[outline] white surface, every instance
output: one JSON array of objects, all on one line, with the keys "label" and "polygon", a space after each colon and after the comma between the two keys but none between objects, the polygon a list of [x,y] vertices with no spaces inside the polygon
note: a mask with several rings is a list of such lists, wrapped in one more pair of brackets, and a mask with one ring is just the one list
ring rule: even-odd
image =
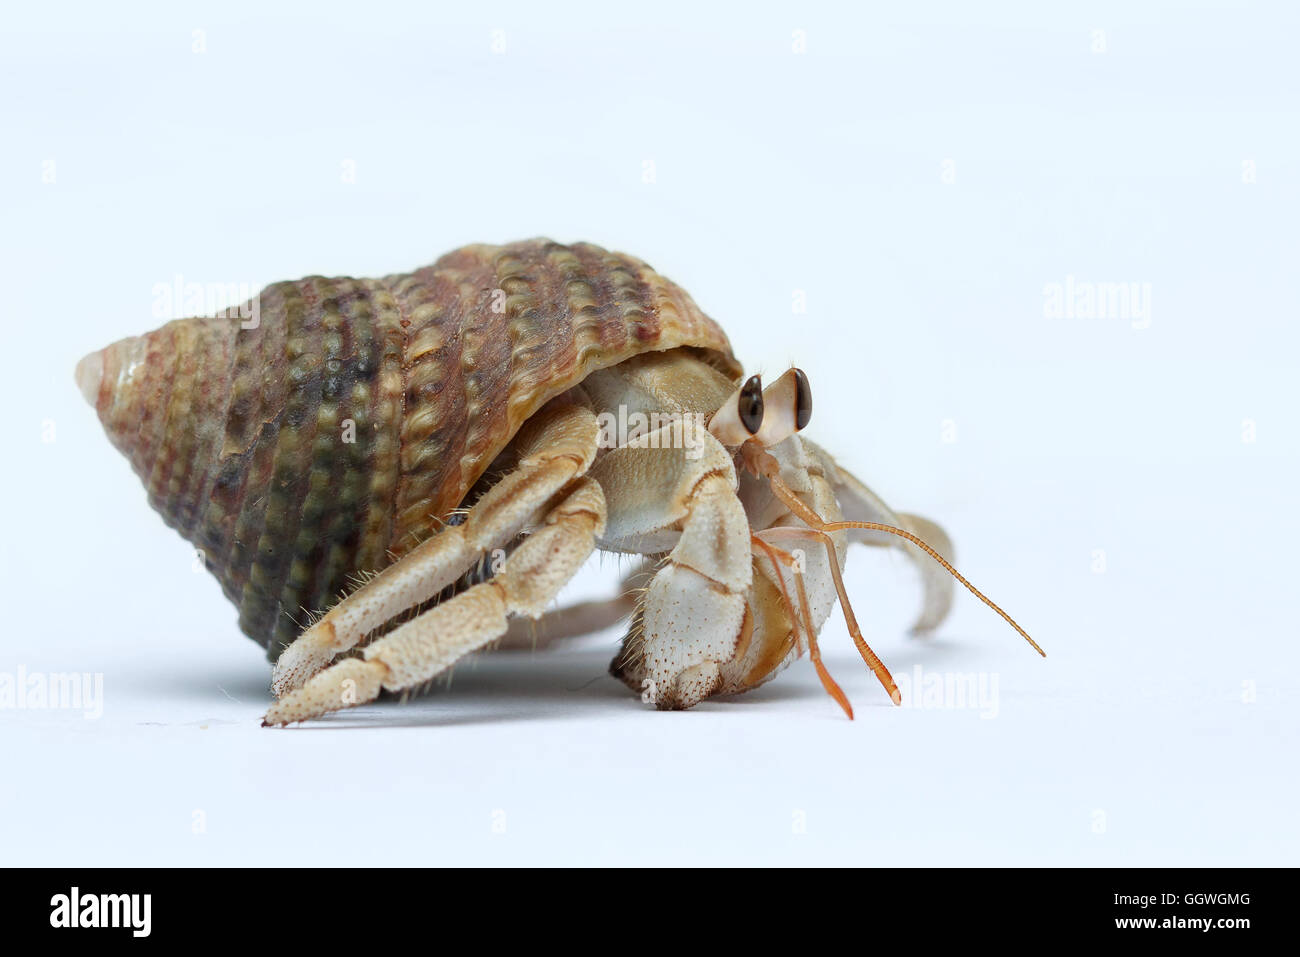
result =
[{"label": "white surface", "polygon": [[[493,5],[482,13],[455,4],[260,11],[261,3],[117,10],[98,6],[11,10],[0,36],[5,319],[4,626],[0,671],[102,672],[106,700],[98,721],[70,711],[0,710],[0,864],[554,863],[1139,864],[1297,864],[1295,588],[1300,127],[1294,9],[1287,4],[1106,4],[1016,7],[766,4],[725,16],[698,4]],[[815,388],[813,435],[896,506],[940,519],[956,539],[959,566],[1049,649],[1046,662],[969,595],[932,643],[905,638],[917,584],[901,556],[855,552],[847,576],[870,641],[893,670],[997,675],[997,717],[971,709],[892,709],[834,620],[822,637],[829,664],[857,706],[857,721],[844,720],[804,661],[759,692],[685,713],[655,714],[604,673],[616,633],[558,655],[486,660],[457,670],[451,691],[404,706],[387,703],[284,732],[260,729],[269,670],[209,575],[192,572],[189,548],[157,518],[71,381],[82,353],[153,325],[154,285],[174,280],[261,283],[315,272],[371,275],[415,267],[466,241],[502,241],[540,234],[627,249],[683,284],[724,326],[751,369],[805,368]],[[1045,284],[1083,281],[1151,283],[1151,322],[1046,318]],[[597,595],[617,573],[610,561],[576,581],[570,596]],[[794,290],[806,290],[807,314],[792,315]]]}]

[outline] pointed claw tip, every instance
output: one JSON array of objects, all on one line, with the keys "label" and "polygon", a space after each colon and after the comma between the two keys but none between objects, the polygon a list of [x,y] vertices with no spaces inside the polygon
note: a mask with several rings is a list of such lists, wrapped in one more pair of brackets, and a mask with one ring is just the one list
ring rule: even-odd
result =
[{"label": "pointed claw tip", "polygon": [[892,701],[895,706],[902,706],[902,699],[901,692],[896,687],[890,691],[890,696]]}]

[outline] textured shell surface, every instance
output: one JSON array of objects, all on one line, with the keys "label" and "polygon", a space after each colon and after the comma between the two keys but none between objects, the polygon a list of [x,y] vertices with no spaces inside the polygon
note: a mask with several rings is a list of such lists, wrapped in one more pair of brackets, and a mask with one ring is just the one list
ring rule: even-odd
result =
[{"label": "textured shell surface", "polygon": [[81,360],[77,377],[110,437],[145,483],[151,505],[196,547],[239,611],[239,626],[274,656],[300,632],[306,613],[330,606],[361,573],[379,569],[431,534],[462,500],[526,419],[547,401],[596,371],[643,352],[685,347],[700,349],[729,373],[740,373],[724,333],[683,290],[637,259],[584,243],[565,245],[539,239],[498,246],[465,246],[412,273],[373,279],[311,277],[269,285],[259,296],[256,326],[237,317],[177,319],[152,332],[120,341]]}]

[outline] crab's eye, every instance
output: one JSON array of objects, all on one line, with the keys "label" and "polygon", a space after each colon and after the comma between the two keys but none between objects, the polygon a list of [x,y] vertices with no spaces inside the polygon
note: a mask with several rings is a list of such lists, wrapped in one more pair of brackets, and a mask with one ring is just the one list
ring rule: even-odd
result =
[{"label": "crab's eye", "polygon": [[741,423],[750,435],[757,433],[762,425],[764,413],[764,399],[760,375],[755,375],[750,377],[742,387],[738,396],[737,411]]},{"label": "crab's eye", "polygon": [[812,400],[810,384],[807,375],[800,369],[794,367],[793,371],[795,380],[795,422],[797,430],[803,430],[809,423],[812,411]]},{"label": "crab's eye", "polygon": [[709,432],[725,445],[732,448],[741,446],[761,430],[764,420],[765,399],[760,375],[755,374],[748,379],[728,397],[711,419],[708,425]]},{"label": "crab's eye", "polygon": [[763,391],[762,401],[765,412],[758,431],[751,436],[760,446],[767,448],[781,443],[805,427],[811,418],[811,391],[808,378],[799,368],[790,368],[775,382]]}]

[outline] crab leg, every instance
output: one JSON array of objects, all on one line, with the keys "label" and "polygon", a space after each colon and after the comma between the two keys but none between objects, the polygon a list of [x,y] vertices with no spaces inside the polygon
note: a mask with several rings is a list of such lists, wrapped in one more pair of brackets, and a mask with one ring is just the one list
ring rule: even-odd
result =
[{"label": "crab leg", "polygon": [[609,599],[587,601],[551,610],[535,621],[525,618],[512,618],[506,634],[492,649],[510,652],[538,650],[569,640],[601,631],[630,616],[635,610],[637,592],[644,589],[644,583],[653,575],[653,567],[647,562],[641,562],[621,580],[619,594]]},{"label": "crab leg", "polygon": [[279,700],[266,713],[264,725],[285,724],[374,700],[383,689],[398,691],[425,683],[465,656],[505,634],[508,616],[518,613],[538,618],[563,586],[589,556],[605,523],[605,501],[599,485],[590,478],[579,479],[561,502],[547,513],[545,524],[524,539],[493,578],[475,586],[421,614],[365,648],[359,658],[348,658],[328,668]]},{"label": "crab leg", "polygon": [[599,432],[596,420],[585,395],[575,389],[551,401],[522,428],[516,440],[519,464],[476,502],[461,525],[448,525],[342,600],[281,653],[273,672],[272,689],[278,698],[302,686],[337,656],[355,646],[367,633],[441,592],[484,554],[509,543],[527,527],[541,520],[551,499],[590,467],[596,453]]},{"label": "crab leg", "polygon": [[721,683],[720,665],[732,659],[745,623],[746,601],[753,575],[748,518],[736,494],[736,475],[730,454],[701,424],[687,421],[673,442],[670,426],[607,453],[592,471],[606,492],[610,519],[600,545],[608,550],[669,554],[651,581],[641,603],[641,625],[646,647],[656,649],[650,656],[637,656],[635,671],[617,664],[616,671],[628,684],[640,684],[644,699],[663,709],[687,709],[712,693]]}]

